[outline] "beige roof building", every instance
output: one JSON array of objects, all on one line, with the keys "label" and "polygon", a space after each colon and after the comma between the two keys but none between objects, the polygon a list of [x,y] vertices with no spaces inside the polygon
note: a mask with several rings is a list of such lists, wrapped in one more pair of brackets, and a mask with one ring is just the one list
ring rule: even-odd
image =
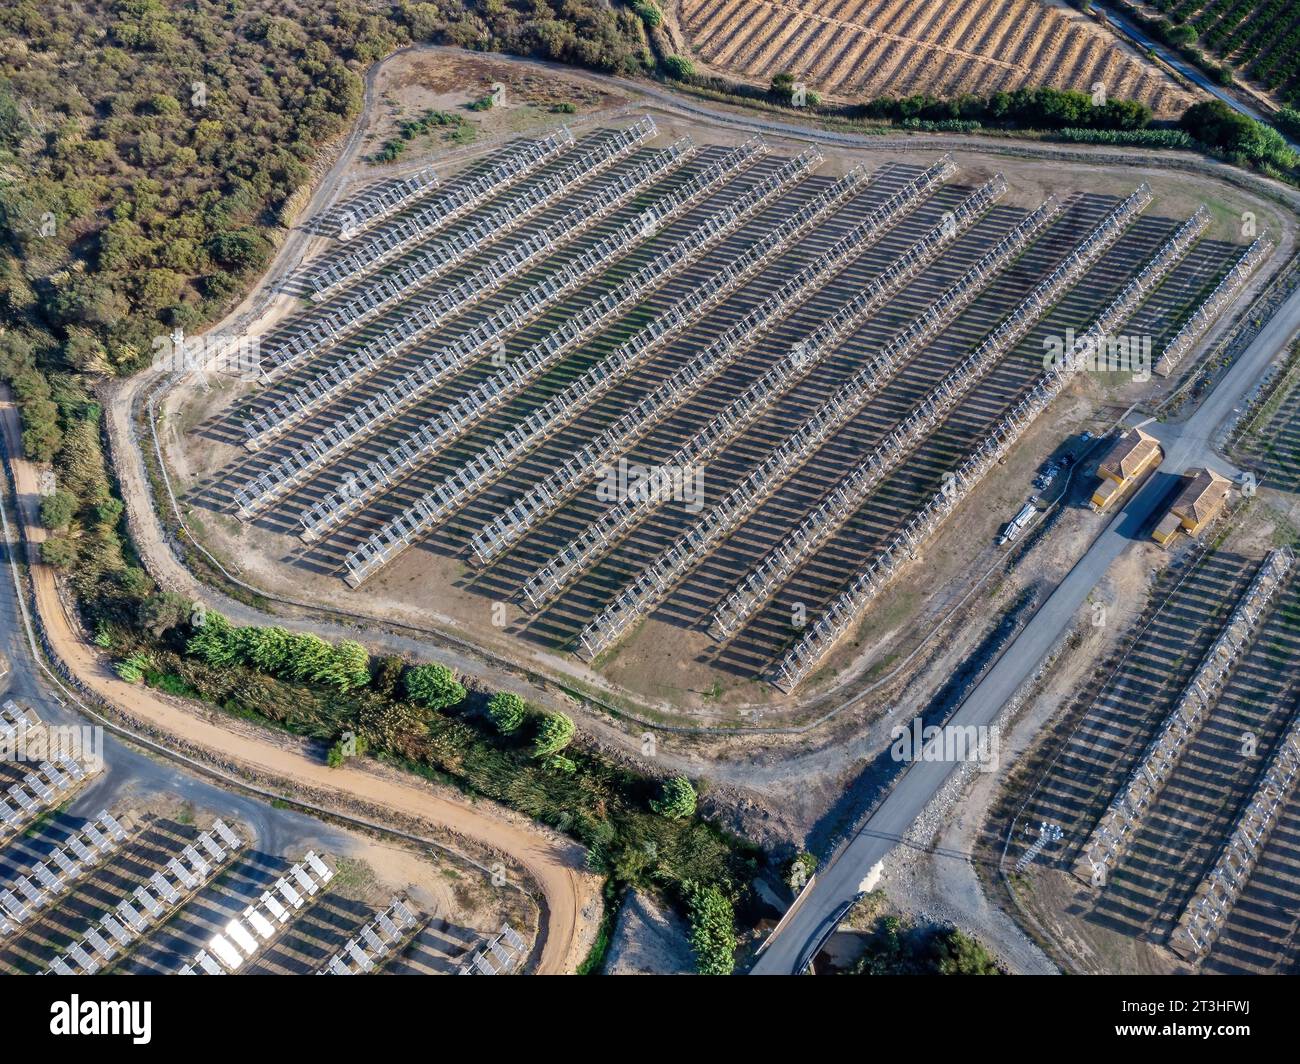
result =
[{"label": "beige roof building", "polygon": [[1138,477],[1159,463],[1163,456],[1159,442],[1152,436],[1136,427],[1125,431],[1113,442],[1103,455],[1097,468],[1101,482],[1093,494],[1092,505],[1099,512],[1106,510]]},{"label": "beige roof building", "polygon": [[1123,432],[1105,453],[1098,465],[1098,475],[1121,483],[1133,479],[1147,469],[1161,454],[1160,444],[1155,438],[1137,427]]},{"label": "beige roof building", "polygon": [[1184,484],[1164,517],[1153,532],[1153,538],[1163,545],[1168,544],[1181,530],[1194,537],[1221,513],[1225,506],[1232,487],[1230,480],[1208,469],[1190,470],[1184,479]]}]

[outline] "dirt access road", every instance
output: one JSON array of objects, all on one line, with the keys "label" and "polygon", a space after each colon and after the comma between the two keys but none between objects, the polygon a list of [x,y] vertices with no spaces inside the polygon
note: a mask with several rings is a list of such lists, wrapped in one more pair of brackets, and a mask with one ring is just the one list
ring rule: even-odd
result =
[{"label": "dirt access road", "polygon": [[582,848],[532,829],[525,821],[488,802],[470,803],[438,793],[430,786],[412,780],[409,784],[381,778],[359,768],[330,768],[303,753],[223,726],[220,718],[203,719],[149,689],[124,682],[110,671],[100,652],[86,642],[65,610],[52,569],[40,563],[38,549],[46,534],[38,521],[39,495],[38,468],[20,458],[20,426],[16,409],[6,388],[0,391],[0,432],[17,491],[18,521],[26,540],[37,611],[50,646],[67,667],[89,689],[129,717],[175,738],[247,773],[284,781],[288,790],[298,786],[343,799],[350,798],[444,828],[517,860],[535,880],[545,900],[543,943],[538,970],[540,974],[573,973],[594,934],[594,921],[599,918],[598,883],[584,869]]}]

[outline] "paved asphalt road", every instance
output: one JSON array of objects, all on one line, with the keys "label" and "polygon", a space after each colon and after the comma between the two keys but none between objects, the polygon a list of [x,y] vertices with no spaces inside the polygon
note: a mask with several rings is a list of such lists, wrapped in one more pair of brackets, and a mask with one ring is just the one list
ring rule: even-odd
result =
[{"label": "paved asphalt road", "polygon": [[[1269,118],[1235,93],[1215,82],[1199,68],[1165,45],[1152,39],[1139,27],[1123,16],[1097,5],[1096,9],[1100,12],[1118,36],[1130,38],[1146,51],[1154,51],[1162,60],[1200,88],[1247,117],[1268,124]],[[1292,147],[1300,149],[1300,145],[1288,140]]]},{"label": "paved asphalt road", "polygon": [[[1134,540],[1144,536],[1150,521],[1188,466],[1205,462],[1213,453],[1211,442],[1223,421],[1239,408],[1264,371],[1300,328],[1300,294],[1298,290],[1279,310],[1201,405],[1184,422],[1161,426],[1167,455],[1157,471],[1109,524],[951,718],[952,726],[988,726],[1014,691],[1029,677],[1086,606],[1088,597],[1110,567]],[[791,974],[804,970],[825,938],[834,930],[873,866],[891,851],[958,766],[954,762],[914,762],[855,836],[834,856],[752,968],[752,974]]]}]

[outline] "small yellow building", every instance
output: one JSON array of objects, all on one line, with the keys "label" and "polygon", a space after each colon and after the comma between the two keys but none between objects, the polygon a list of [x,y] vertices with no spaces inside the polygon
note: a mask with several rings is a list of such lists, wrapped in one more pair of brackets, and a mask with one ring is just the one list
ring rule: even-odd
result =
[{"label": "small yellow building", "polygon": [[1095,511],[1104,512],[1142,475],[1161,461],[1163,453],[1159,443],[1154,437],[1136,427],[1125,431],[1115,440],[1103,455],[1096,470],[1101,480],[1092,497],[1092,504]]},{"label": "small yellow building", "polygon": [[1179,492],[1166,514],[1153,531],[1153,540],[1166,547],[1181,531],[1195,537],[1223,511],[1232,486],[1231,481],[1208,469],[1190,470]]}]

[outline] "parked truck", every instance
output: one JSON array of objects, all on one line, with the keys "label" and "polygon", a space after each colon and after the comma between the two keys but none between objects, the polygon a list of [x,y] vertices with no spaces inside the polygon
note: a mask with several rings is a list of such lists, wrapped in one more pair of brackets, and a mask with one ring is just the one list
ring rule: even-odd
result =
[{"label": "parked truck", "polygon": [[1024,507],[1006,527],[998,540],[998,545],[1005,545],[1014,541],[1032,521],[1037,512],[1037,508],[1031,503],[1026,503]]}]

